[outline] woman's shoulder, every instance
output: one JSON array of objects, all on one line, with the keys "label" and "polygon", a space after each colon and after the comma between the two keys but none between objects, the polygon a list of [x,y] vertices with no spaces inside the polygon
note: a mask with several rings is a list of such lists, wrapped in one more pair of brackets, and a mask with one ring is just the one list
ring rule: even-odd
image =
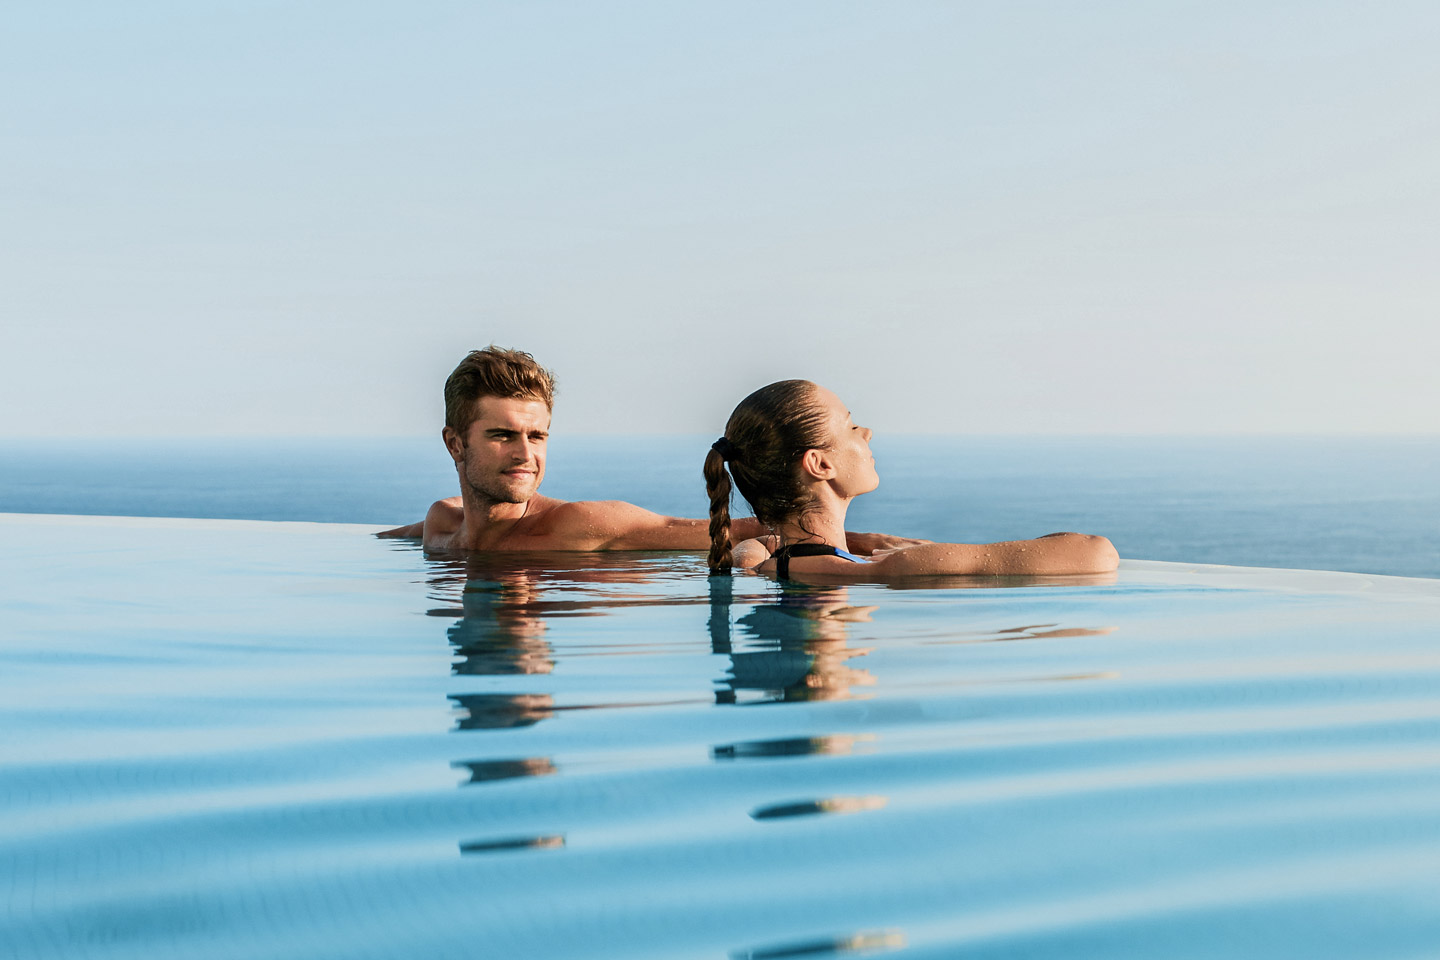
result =
[{"label": "woman's shoulder", "polygon": [[767,535],[761,537],[748,539],[737,544],[732,548],[732,566],[737,569],[753,569],[769,560],[778,545],[778,537]]}]

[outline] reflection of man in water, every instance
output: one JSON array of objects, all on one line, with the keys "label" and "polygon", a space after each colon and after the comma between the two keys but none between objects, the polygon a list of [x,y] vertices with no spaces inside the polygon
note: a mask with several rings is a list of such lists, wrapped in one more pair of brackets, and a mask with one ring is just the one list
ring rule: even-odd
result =
[{"label": "reflection of man in water", "polygon": [[555,670],[557,656],[546,638],[550,616],[583,617],[602,615],[612,608],[634,607],[638,604],[671,601],[667,596],[609,589],[607,585],[644,583],[650,576],[640,559],[621,553],[602,553],[585,558],[583,566],[572,565],[571,559],[513,553],[475,554],[459,558],[431,559],[440,576],[430,581],[439,596],[452,597],[458,588],[460,608],[450,606],[429,611],[431,616],[456,618],[446,632],[457,658],[451,669],[456,676],[517,677],[517,691],[450,694],[461,714],[457,720],[457,730],[516,728],[533,725],[560,712],[600,708],[649,706],[649,702],[557,704],[551,692],[537,691],[534,685]]},{"label": "reflection of man in water", "polygon": [[548,694],[453,694],[448,697],[465,713],[457,721],[456,730],[496,729],[528,726],[553,716],[553,698]]},{"label": "reflection of man in water", "polygon": [[[452,669],[458,675],[503,676],[549,674],[554,668],[553,652],[543,639],[547,626],[528,606],[537,598],[535,584],[522,570],[500,574],[497,580],[467,580],[462,595],[462,616],[446,632],[458,658]],[[486,693],[450,695],[465,715],[458,720],[456,729],[465,730],[528,726],[553,715],[553,697],[547,693]]]},{"label": "reflection of man in water", "polygon": [[718,703],[781,702],[846,699],[852,696],[850,687],[875,684],[875,679],[867,670],[851,668],[846,661],[869,653],[869,648],[855,649],[847,647],[847,623],[867,621],[875,607],[848,606],[846,591],[842,588],[810,593],[789,591],[776,603],[763,603],[737,621],[744,633],[757,642],[743,645],[759,648],[735,651],[726,644],[724,651],[730,654],[731,669],[724,688],[715,692]]},{"label": "reflection of man in water", "polygon": [[[563,501],[537,494],[544,472],[555,379],[527,353],[492,346],[470,353],[453,372],[445,384],[446,424],[441,434],[458,473],[462,495],[435,502],[422,522],[382,532],[381,537],[421,537],[427,549],[510,551],[519,550],[703,550],[709,548],[708,520],[667,517],[623,501]],[[846,533],[851,549],[861,553],[918,542],[908,539],[868,534]],[[731,534],[737,541],[765,534],[765,529],[751,517],[734,520]]]},{"label": "reflection of man in water", "polygon": [[462,617],[449,628],[447,635],[460,659],[454,666],[454,673],[468,675],[548,674],[554,670],[553,654],[543,637],[548,625],[529,607],[537,598],[536,585],[524,571],[514,571],[503,575],[499,581],[475,580],[467,582],[462,593]]}]

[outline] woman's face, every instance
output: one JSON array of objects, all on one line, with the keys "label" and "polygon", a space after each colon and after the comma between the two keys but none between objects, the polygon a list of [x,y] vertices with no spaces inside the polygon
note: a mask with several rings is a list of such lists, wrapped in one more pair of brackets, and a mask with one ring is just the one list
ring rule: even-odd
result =
[{"label": "woman's face", "polygon": [[852,497],[874,490],[880,483],[869,444],[872,434],[869,429],[855,424],[847,407],[833,392],[817,386],[816,400],[826,412],[828,421],[829,445],[827,452],[836,468],[836,477],[832,480],[841,496]]}]

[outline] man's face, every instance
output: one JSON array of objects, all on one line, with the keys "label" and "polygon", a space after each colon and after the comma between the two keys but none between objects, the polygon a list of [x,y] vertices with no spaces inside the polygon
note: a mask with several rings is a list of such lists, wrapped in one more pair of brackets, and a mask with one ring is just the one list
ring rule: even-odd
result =
[{"label": "man's face", "polygon": [[446,440],[464,487],[485,499],[500,503],[525,503],[535,494],[544,474],[546,447],[551,414],[544,401],[522,398],[481,397],[477,402],[477,415],[462,438],[447,429]]}]

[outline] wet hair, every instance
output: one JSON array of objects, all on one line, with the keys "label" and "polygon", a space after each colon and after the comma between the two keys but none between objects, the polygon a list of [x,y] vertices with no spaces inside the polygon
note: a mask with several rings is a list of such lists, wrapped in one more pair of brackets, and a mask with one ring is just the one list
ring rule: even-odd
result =
[{"label": "wet hair", "polygon": [[472,351],[464,358],[447,379],[444,390],[446,417],[445,424],[463,437],[478,414],[478,400],[484,397],[531,399],[543,402],[552,410],[555,390],[555,377],[526,352],[498,347],[492,344],[484,349]]},{"label": "wet hair", "polygon": [[788,380],[769,384],[746,397],[731,414],[723,437],[713,445],[704,462],[704,472],[710,503],[710,538],[709,566],[712,574],[731,570],[730,521],[731,478],[759,521],[772,528],[802,515],[813,503],[801,480],[799,465],[806,450],[829,447],[826,413],[816,400],[816,384],[803,380]]}]

